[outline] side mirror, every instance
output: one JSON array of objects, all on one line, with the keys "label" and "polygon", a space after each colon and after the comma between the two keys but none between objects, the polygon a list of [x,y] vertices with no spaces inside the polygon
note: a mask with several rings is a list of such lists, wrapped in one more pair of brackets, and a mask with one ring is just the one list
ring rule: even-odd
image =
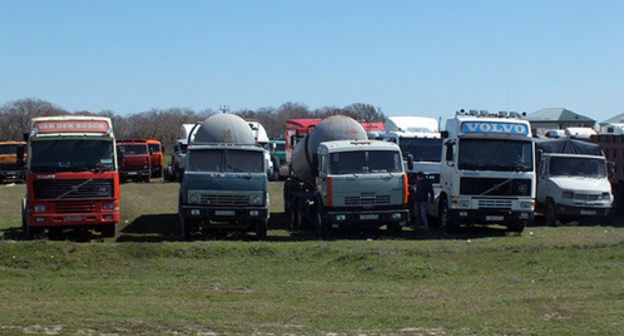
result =
[{"label": "side mirror", "polygon": [[447,162],[451,162],[454,161],[454,152],[453,154],[454,148],[454,143],[452,142],[447,142],[445,143],[446,149],[446,160]]},{"label": "side mirror", "polygon": [[414,169],[414,159],[412,154],[408,154],[407,157],[407,167],[409,171],[413,171]]}]

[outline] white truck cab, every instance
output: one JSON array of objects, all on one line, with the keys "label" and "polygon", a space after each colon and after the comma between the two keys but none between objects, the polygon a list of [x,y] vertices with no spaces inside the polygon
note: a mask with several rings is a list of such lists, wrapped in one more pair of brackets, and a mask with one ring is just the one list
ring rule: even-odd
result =
[{"label": "white truck cab", "polygon": [[528,120],[521,120],[519,114],[501,112],[497,114],[472,110],[468,112],[462,110],[457,112],[455,117],[447,121],[443,144],[440,181],[441,191],[437,214],[441,227],[447,231],[453,231],[463,224],[497,224],[506,226],[511,231],[522,232],[526,224],[533,221],[534,213],[536,185],[535,162],[535,148]]},{"label": "white truck cab", "polygon": [[537,182],[536,210],[544,215],[544,219],[547,225],[556,225],[567,221],[578,220],[596,222],[602,224],[606,222],[614,199],[610,183],[608,179],[606,159],[598,145],[583,141],[568,139],[553,140],[539,139],[536,143],[540,159],[538,163]]}]

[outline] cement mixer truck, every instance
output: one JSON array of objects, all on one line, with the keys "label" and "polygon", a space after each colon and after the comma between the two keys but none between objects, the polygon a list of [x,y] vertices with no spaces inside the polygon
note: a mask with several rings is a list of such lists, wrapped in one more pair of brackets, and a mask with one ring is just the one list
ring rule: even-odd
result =
[{"label": "cement mixer truck", "polygon": [[266,238],[269,208],[268,183],[264,150],[256,145],[252,131],[245,120],[233,114],[218,114],[210,117],[200,124],[196,124],[197,131],[188,132],[195,137],[189,140],[184,162],[184,176],[179,188],[179,215],[182,234],[188,241],[199,233],[205,234],[219,230],[254,231],[258,239]]},{"label": "cement mixer truck", "polygon": [[292,156],[293,176],[284,183],[284,200],[285,212],[290,215],[291,229],[295,230],[310,226],[314,227],[321,239],[329,239],[334,230],[341,229],[359,230],[386,226],[391,235],[398,235],[409,218],[408,202],[408,179],[403,167],[400,148],[395,144],[383,141],[369,140],[363,127],[353,119],[343,116],[332,116],[322,121],[308,132],[307,136],[295,146]]}]

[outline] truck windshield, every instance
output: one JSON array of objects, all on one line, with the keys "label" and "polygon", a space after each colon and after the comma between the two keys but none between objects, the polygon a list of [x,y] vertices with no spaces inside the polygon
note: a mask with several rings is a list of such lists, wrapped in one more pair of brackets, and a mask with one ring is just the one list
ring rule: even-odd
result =
[{"label": "truck windshield", "polygon": [[147,155],[148,153],[148,147],[144,144],[140,145],[140,144],[136,145],[121,145],[118,147],[123,148],[125,156],[126,155]]},{"label": "truck windshield", "polygon": [[578,176],[601,177],[606,177],[606,165],[605,160],[600,159],[573,157],[552,157],[550,161],[550,176]]},{"label": "truck windshield", "polygon": [[16,154],[17,152],[17,146],[13,144],[8,144],[10,145],[0,145],[0,155],[7,155]]},{"label": "truck windshield", "polygon": [[365,174],[402,172],[402,165],[400,153],[396,151],[358,151],[354,152],[347,152],[331,153],[328,172],[331,174]]},{"label": "truck windshield", "polygon": [[161,146],[158,144],[148,144],[150,150],[154,153],[160,153],[161,151]]},{"label": "truck windshield", "polygon": [[255,173],[265,173],[264,166],[264,156],[263,152],[256,151],[229,149],[212,149],[208,150],[194,150],[188,152],[189,158],[189,171],[216,172],[232,172]]},{"label": "truck windshield", "polygon": [[472,170],[516,171],[533,171],[533,143],[529,141],[505,140],[479,139],[462,139],[459,143],[459,151],[458,162],[459,169]]},{"label": "truck windshield", "polygon": [[439,162],[441,161],[442,143],[442,139],[436,138],[400,138],[399,145],[404,156],[407,157],[408,154],[411,154],[415,161]]},{"label": "truck windshield", "polygon": [[31,145],[30,168],[33,173],[69,171],[87,171],[94,170],[111,171],[115,169],[114,162],[114,157],[113,144],[112,140],[90,140],[64,139],[63,140],[41,141],[33,141]]}]

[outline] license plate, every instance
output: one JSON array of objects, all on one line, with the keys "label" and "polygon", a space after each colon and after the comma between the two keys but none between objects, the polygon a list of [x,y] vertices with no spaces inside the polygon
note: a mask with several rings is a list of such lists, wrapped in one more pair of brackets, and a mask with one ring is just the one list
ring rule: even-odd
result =
[{"label": "license plate", "polygon": [[216,210],[215,213],[216,216],[233,216],[235,215],[235,211],[233,210]]},{"label": "license plate", "polygon": [[70,221],[83,220],[85,219],[85,216],[81,216],[77,215],[78,216],[66,216],[65,219],[66,220]]},{"label": "license plate", "polygon": [[580,213],[582,215],[589,215],[594,216],[598,213],[594,210],[581,210]]},{"label": "license plate", "polygon": [[361,214],[359,218],[362,220],[375,220],[379,218],[379,215],[377,214],[363,214],[362,216]]},{"label": "license plate", "polygon": [[489,221],[500,221],[504,220],[504,216],[499,216],[489,215],[491,216],[486,216],[486,220]]}]

